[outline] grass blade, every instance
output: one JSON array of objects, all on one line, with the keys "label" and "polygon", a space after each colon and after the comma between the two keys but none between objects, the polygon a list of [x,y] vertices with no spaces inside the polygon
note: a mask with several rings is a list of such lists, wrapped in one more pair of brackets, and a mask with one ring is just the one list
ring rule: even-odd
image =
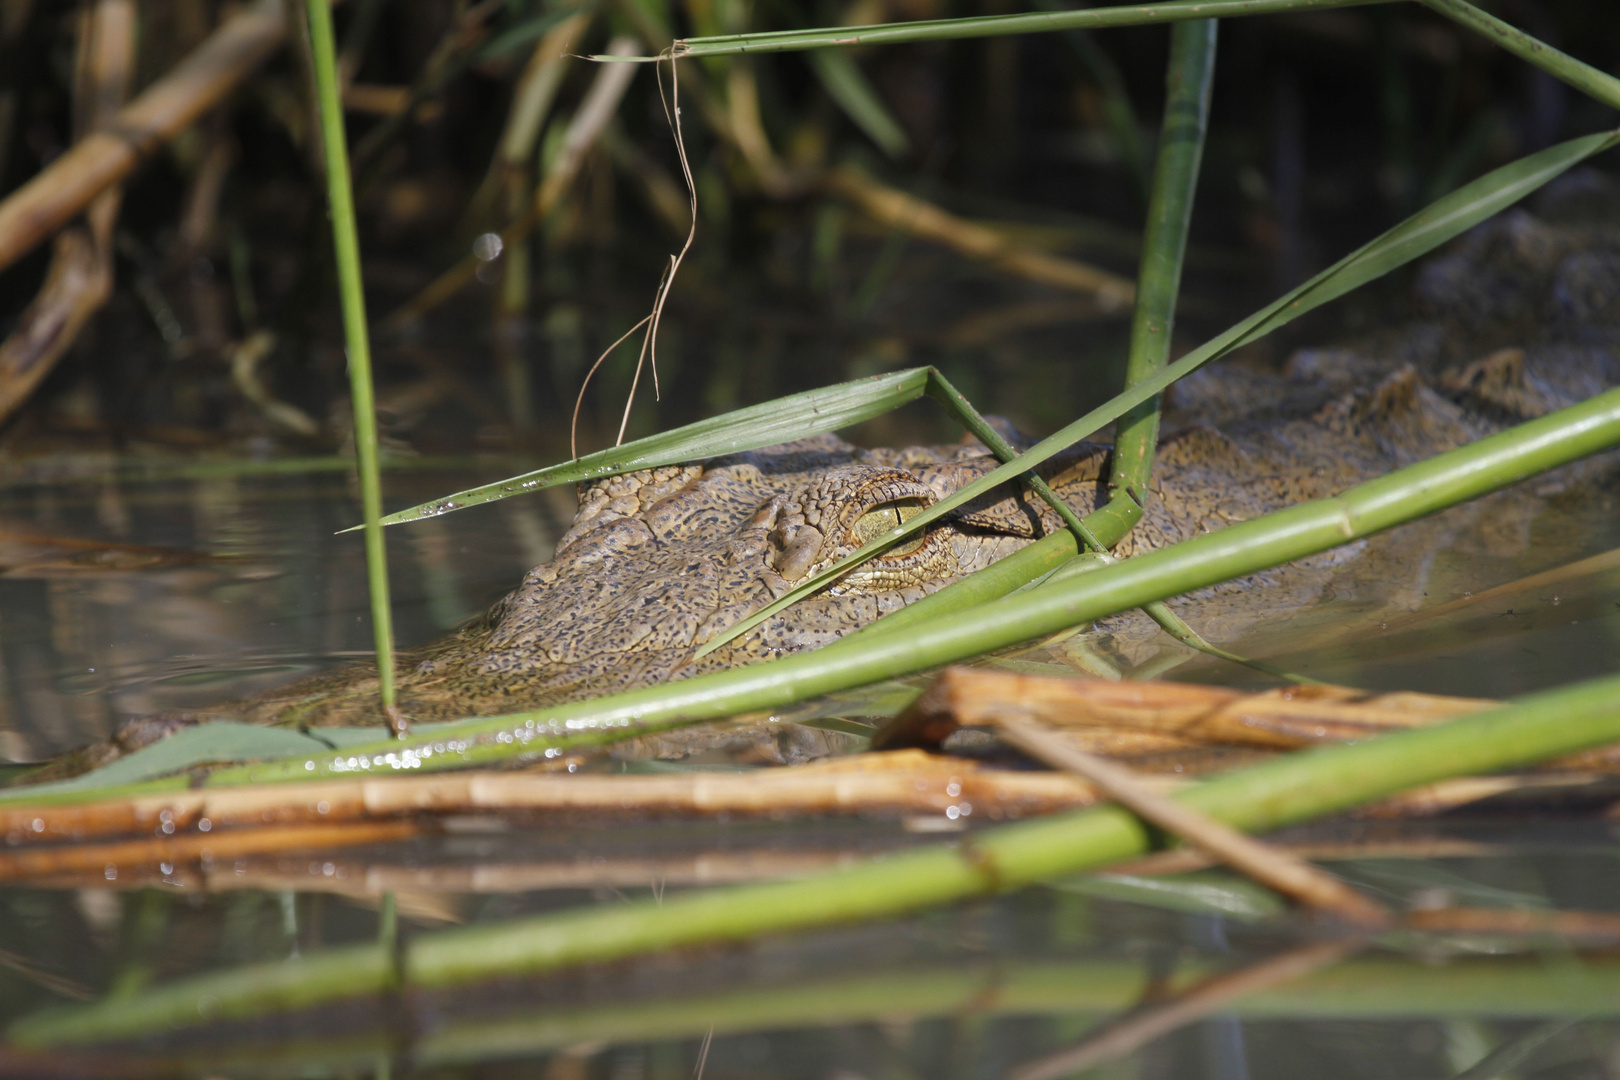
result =
[{"label": "grass blade", "polygon": [[[1167,80],[1167,102],[1151,189],[1125,377],[1126,387],[1134,386],[1161,371],[1168,360],[1190,221],[1204,147],[1214,69],[1217,24],[1213,20],[1181,23],[1172,28],[1172,52]],[[1143,505],[1159,434],[1159,402],[1155,396],[1119,417],[1109,484],[1110,490],[1125,489]]]},{"label": "grass blade", "polygon": [[364,520],[367,575],[382,706],[393,722],[395,699],[393,637],[385,545],[380,522],[381,502],[378,443],[367,324],[359,250],[329,0],[306,0],[337,266],[345,332],[354,421],[354,437]]},{"label": "grass blade", "polygon": [[1011,35],[1070,29],[1092,29],[1215,18],[1285,13],[1393,2],[1389,0],[1202,0],[1196,3],[1156,3],[1089,9],[822,28],[691,38],[674,42],[671,50],[674,58],[794,51],[852,46]]},{"label": "grass blade", "polygon": [[448,512],[562,484],[749,450],[846,427],[882,414],[919,397],[927,387],[929,368],[916,368],[840,384],[793,395],[698,422],[569,461],[463,491],[386,516],[381,524],[390,525],[439,516]]},{"label": "grass blade", "polygon": [[1421,256],[1524,197],[1581,161],[1620,143],[1620,133],[1601,133],[1571,140],[1499,168],[1439,200],[1219,336],[1033,446],[1020,457],[1001,466],[914,517],[904,525],[806,579],[775,602],[711,640],[700,655],[742,635],[797,600],[823,588],[844,573],[972,499],[1051,458],[1137,406],[1152,399],[1178,379],[1378,277]]}]

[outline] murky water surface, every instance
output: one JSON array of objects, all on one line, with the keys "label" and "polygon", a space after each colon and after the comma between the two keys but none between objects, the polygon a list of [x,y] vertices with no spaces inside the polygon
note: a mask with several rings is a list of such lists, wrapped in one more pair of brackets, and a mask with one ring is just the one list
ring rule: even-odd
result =
[{"label": "murky water surface", "polygon": [[[557,978],[321,1008],[274,1019],[161,1030],[118,1048],[0,1054],[0,1075],[305,1077],[350,1076],[677,1078],[1126,1077],[1608,1077],[1620,1075],[1620,962],[1562,939],[1454,934],[1336,945],[1304,920],[1266,916],[1265,899],[1239,879],[1206,871],[1197,900],[1150,898],[1130,883],[1065,882],[896,922],[665,957]],[[361,544],[335,531],[353,522],[355,501],[342,471],[272,474],[227,467],[203,477],[13,476],[0,493],[0,755],[33,761],[108,733],[125,717],[237,696],[370,649]],[[0,888],[0,1023],[47,1006],[127,994],[178,976],[375,940],[383,893],[397,896],[403,933],[809,871],[941,838],[933,821],[471,826],[375,847],[155,866],[58,888]],[[1338,592],[1281,625],[1263,624],[1231,647],[1330,681],[1484,696],[1508,695],[1612,671],[1620,633],[1620,527],[1609,511],[1573,506],[1536,520],[1519,550],[1464,544],[1436,553],[1415,612]],[[1620,829],[1591,806],[1536,813],[1508,806],[1434,822],[1338,822],[1290,839],[1360,847],[1360,857],[1327,864],[1392,905],[1618,911]],[[569,491],[459,513],[389,535],[400,642],[420,643],[481,610],[547,555],[573,509]],[[394,507],[516,471],[511,462],[393,471],[386,482]],[[1176,676],[1244,684],[1251,672],[1200,660],[1177,667]],[[1185,657],[1164,641],[1132,655],[1164,670]]]}]

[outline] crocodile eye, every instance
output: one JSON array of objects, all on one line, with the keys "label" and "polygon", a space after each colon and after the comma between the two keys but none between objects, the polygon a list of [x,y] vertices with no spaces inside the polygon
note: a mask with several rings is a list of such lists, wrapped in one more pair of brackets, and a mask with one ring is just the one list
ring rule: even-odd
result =
[{"label": "crocodile eye", "polygon": [[[921,499],[903,499],[881,504],[864,513],[852,526],[852,531],[862,546],[873,541],[903,524],[925,508]],[[911,554],[920,549],[926,541],[926,534],[919,532],[885,551],[880,558],[896,558]]]}]

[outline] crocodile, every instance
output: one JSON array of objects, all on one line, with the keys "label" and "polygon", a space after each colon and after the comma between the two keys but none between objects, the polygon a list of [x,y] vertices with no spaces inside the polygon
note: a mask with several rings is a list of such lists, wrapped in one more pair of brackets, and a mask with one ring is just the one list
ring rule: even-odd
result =
[{"label": "crocodile", "polygon": [[[700,647],[813,573],[997,465],[976,439],[948,446],[866,450],[824,435],[761,450],[601,479],[579,487],[579,512],[549,562],[534,568],[482,618],[438,643],[400,657],[399,706],[415,722],[542,707],[789,654],[830,642],[949,584],[1062,526],[1052,511],[1028,492],[1009,487],[990,493],[721,648],[698,658]],[[1229,364],[1203,370],[1172,388],[1144,516],[1115,551],[1127,557],[1308,499],[1319,498],[1620,384],[1620,238],[1611,232],[1553,226],[1519,211],[1477,229],[1421,270],[1417,283],[1419,317],[1342,348],[1299,350],[1278,370]],[[1260,620],[1285,618],[1348,576],[1402,604],[1419,594],[1429,554],[1465,535],[1501,534],[1483,542],[1523,546],[1539,509],[1573,483],[1607,493],[1588,466],[1567,469],[1527,491],[1458,509],[1427,523],[1179,598],[1176,609],[1212,641],[1230,640]],[[378,722],[376,670],[347,667],[247,701],[191,714],[133,720],[92,758],[101,761],[199,719],[214,717],[282,724],[361,724]],[[1085,442],[1038,471],[1082,515],[1108,500],[1109,446]],[[1144,633],[1124,615],[1111,628],[1125,639]]]}]

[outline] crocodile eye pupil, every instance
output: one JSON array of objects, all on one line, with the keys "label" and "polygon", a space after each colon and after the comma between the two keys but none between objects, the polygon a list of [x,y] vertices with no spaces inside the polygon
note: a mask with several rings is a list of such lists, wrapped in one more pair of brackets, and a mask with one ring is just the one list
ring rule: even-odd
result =
[{"label": "crocodile eye pupil", "polygon": [[[880,538],[901,525],[923,509],[922,505],[915,501],[884,503],[863,514],[852,527],[855,536],[862,545]],[[884,553],[880,558],[893,558],[908,555],[920,549],[925,541],[925,535],[919,533],[902,541]]]}]

